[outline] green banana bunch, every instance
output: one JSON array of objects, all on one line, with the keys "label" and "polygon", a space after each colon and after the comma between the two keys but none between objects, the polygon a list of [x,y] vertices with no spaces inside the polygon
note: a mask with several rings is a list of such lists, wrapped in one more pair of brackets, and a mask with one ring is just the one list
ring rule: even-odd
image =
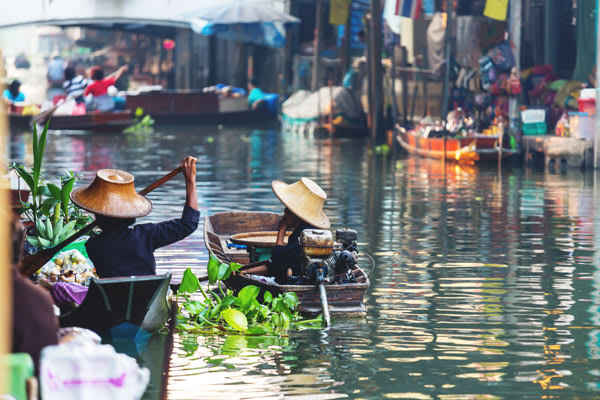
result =
[{"label": "green banana bunch", "polygon": [[57,222],[53,225],[50,218],[47,218],[44,223],[40,218],[36,222],[37,236],[28,236],[27,238],[28,242],[39,249],[43,249],[53,247],[65,240],[73,234],[76,221],[74,220],[64,225],[63,217],[60,217]]}]

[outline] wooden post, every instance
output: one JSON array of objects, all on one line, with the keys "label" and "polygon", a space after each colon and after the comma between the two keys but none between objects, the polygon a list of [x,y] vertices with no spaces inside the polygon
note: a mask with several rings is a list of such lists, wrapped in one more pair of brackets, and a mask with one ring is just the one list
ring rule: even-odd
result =
[{"label": "wooden post", "polygon": [[372,78],[371,81],[372,86],[371,90],[372,94],[373,109],[371,133],[372,135],[372,144],[376,145],[382,142],[383,134],[383,98],[382,75],[381,55],[382,47],[382,13],[380,0],[372,0],[370,4],[371,23],[370,30],[371,32],[369,46],[371,47],[370,54],[371,58],[370,62]]},{"label": "wooden post", "polygon": [[[600,168],[600,29],[597,29],[596,34],[597,35],[596,40],[596,105],[595,122],[594,145],[594,168],[596,169]],[[600,12],[600,0],[597,0],[596,11],[596,27],[600,21],[600,17],[598,13]]]},{"label": "wooden post", "polygon": [[446,0],[446,9],[447,17],[446,21],[445,42],[445,72],[443,86],[443,101],[441,117],[442,121],[445,121],[449,110],[449,77],[451,69],[450,62],[451,64],[452,38],[452,28],[453,2],[452,0]]},{"label": "wooden post", "polygon": [[[12,247],[10,243],[9,226],[11,219],[11,211],[8,204],[8,190],[10,186],[8,179],[4,178],[6,175],[6,168],[7,162],[6,157],[8,128],[6,108],[3,103],[0,107],[0,150],[0,177],[2,177],[0,183],[0,354],[8,354],[11,350],[12,318],[12,288],[11,269],[12,267],[10,251]],[[0,393],[5,393],[10,381],[9,372],[0,368]],[[0,50],[0,81],[3,82],[5,78],[5,73],[2,53]]]},{"label": "wooden post", "polygon": [[[514,47],[512,49],[516,67],[520,72],[520,56],[521,34],[521,24],[522,4],[522,0],[512,0],[510,3],[510,29],[511,43]],[[509,110],[508,133],[511,135],[515,135],[517,128],[516,122],[519,116],[518,109],[518,102],[516,97],[512,96],[509,99]]]},{"label": "wooden post", "polygon": [[313,59],[311,83],[311,90],[314,91],[319,89],[319,77],[321,45],[321,41],[322,11],[322,0],[317,0],[316,6],[315,19],[314,37],[313,50]]},{"label": "wooden post", "polygon": [[344,30],[344,39],[342,56],[343,62],[343,67],[344,69],[343,74],[350,70],[351,64],[351,24],[352,4],[352,0],[350,0],[348,6],[348,14]]},{"label": "wooden post", "polygon": [[408,57],[407,50],[405,46],[401,46],[402,61],[402,65],[403,69],[401,73],[402,83],[402,111],[404,124],[408,125],[409,120],[408,115],[409,111],[409,97],[408,78],[408,74],[406,70],[408,63],[407,59]]}]

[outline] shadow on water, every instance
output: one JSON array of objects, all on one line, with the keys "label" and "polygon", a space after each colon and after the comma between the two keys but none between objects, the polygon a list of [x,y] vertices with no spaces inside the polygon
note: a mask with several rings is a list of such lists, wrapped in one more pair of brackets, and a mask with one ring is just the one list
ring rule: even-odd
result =
[{"label": "shadow on water", "polygon": [[[198,157],[198,191],[202,215],[231,209],[281,212],[282,207],[269,187],[273,178],[291,182],[305,175],[317,180],[328,194],[326,209],[334,228],[348,226],[358,229],[360,246],[378,261],[367,296],[368,316],[362,321],[336,321],[331,330],[293,332],[286,338],[208,337],[177,336],[171,363],[168,397],[175,399],[208,398],[278,398],[289,396],[328,398],[492,399],[589,398],[600,397],[600,210],[600,181],[591,174],[574,171],[547,172],[533,168],[445,165],[436,161],[400,156],[399,160],[369,156],[365,141],[286,134],[269,125],[234,128],[161,126],[147,136],[112,135],[83,133],[51,134],[48,144],[47,171],[58,175],[64,168],[77,170],[89,181],[97,168],[114,167],[132,171],[140,188],[174,167],[188,153]],[[172,270],[176,280],[188,265],[202,275],[207,259],[200,229],[189,238],[157,252],[159,270]],[[180,215],[184,197],[183,179],[176,179],[150,195],[155,211],[143,221],[158,221]],[[30,134],[16,134],[11,139],[10,158],[31,161]]]}]

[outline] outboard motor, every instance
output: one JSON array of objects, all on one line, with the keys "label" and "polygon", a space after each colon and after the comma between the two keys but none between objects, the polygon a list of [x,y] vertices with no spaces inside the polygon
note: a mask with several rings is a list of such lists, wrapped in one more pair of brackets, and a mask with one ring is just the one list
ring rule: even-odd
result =
[{"label": "outboard motor", "polygon": [[356,279],[352,271],[356,269],[358,263],[357,240],[357,234],[356,230],[345,228],[336,230],[336,240],[342,247],[334,250],[331,256],[328,260],[328,264],[334,264],[334,283],[342,284],[345,283],[355,283]]},{"label": "outboard motor", "polygon": [[301,277],[309,283],[317,284],[323,282],[330,282],[333,275],[333,270],[324,262],[329,258],[333,251],[334,245],[333,237],[331,231],[327,230],[313,229],[305,229],[301,234],[299,238],[299,242],[304,255],[301,265]]}]

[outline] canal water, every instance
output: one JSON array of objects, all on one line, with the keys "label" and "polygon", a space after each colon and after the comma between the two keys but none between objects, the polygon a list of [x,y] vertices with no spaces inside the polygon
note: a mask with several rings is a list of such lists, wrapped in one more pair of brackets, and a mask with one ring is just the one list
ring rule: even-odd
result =
[{"label": "canal water", "polygon": [[[65,169],[74,169],[90,181],[96,169],[114,167],[133,172],[139,189],[175,167],[187,153],[198,157],[198,192],[202,215],[233,209],[281,212],[283,208],[271,191],[270,182],[275,179],[291,182],[305,175],[317,181],[329,195],[325,208],[334,228],[348,226],[359,230],[360,249],[374,256],[378,266],[370,273],[371,285],[366,297],[367,317],[359,320],[336,320],[331,329],[294,332],[283,338],[177,336],[170,362],[168,396],[172,399],[257,398],[446,399],[600,398],[600,210],[593,208],[600,200],[600,181],[594,182],[594,174],[577,171],[547,172],[535,167],[457,166],[402,155],[370,156],[365,140],[316,138],[309,135],[282,133],[275,126],[220,127],[216,126],[159,126],[154,133],[139,135],[75,132],[49,135],[46,164],[48,175],[58,175]],[[200,227],[190,238],[157,252],[159,271],[172,270],[176,281],[187,266],[202,274],[207,260]],[[143,221],[157,221],[178,216],[184,203],[184,180],[179,177],[150,195],[155,211]],[[145,397],[156,398],[160,383],[161,342],[157,340],[141,350],[132,344],[129,352],[153,370],[153,382]],[[13,160],[31,162],[31,134],[18,132],[12,136],[10,154]]]}]

